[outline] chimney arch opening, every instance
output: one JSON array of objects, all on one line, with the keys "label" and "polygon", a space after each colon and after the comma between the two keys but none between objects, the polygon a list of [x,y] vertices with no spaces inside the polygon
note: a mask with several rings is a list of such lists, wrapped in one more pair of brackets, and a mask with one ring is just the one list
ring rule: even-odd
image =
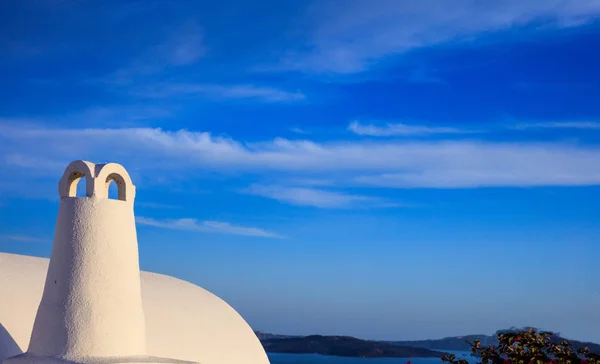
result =
[{"label": "chimney arch opening", "polygon": [[110,199],[118,199],[118,185],[113,181],[115,180],[107,180],[108,187],[107,188],[107,198]]},{"label": "chimney arch opening", "polygon": [[126,201],[126,182],[124,178],[118,173],[110,173],[106,178],[105,185],[107,198],[111,199],[115,199],[123,201]]},{"label": "chimney arch opening", "polygon": [[86,176],[83,172],[76,170],[69,174],[67,190],[67,197],[83,197],[87,196],[86,190],[87,184]]}]

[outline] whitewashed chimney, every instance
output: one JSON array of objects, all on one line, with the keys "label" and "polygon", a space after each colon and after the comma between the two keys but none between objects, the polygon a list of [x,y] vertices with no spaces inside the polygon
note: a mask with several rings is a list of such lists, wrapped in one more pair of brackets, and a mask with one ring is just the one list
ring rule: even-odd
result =
[{"label": "whitewashed chimney", "polygon": [[[97,164],[85,161],[74,161],[65,170],[58,187],[60,202],[51,257],[42,297],[35,320],[27,353],[5,360],[4,364],[77,362],[75,363],[165,363],[182,361],[146,356],[146,332],[141,290],[137,239],[134,214],[135,187],[128,173],[121,165],[113,163]],[[86,197],[76,197],[77,184],[85,178]],[[109,199],[108,192],[111,182],[118,186],[118,199]]]}]

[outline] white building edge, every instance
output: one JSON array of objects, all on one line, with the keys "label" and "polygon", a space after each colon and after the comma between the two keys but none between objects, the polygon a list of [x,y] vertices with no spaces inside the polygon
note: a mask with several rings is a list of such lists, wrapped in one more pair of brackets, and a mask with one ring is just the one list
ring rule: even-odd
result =
[{"label": "white building edge", "polygon": [[[169,363],[194,362],[204,364],[269,364],[268,358],[252,329],[234,309],[213,294],[193,284],[168,276],[140,271],[133,207],[136,189],[125,169],[116,163],[97,165],[84,161],[75,161],[68,166],[59,183],[60,202],[51,260],[0,252],[0,359],[4,364],[37,363]],[[86,183],[86,197],[75,197],[77,183],[84,176]],[[114,181],[118,187],[118,200],[108,199],[108,187]]]}]

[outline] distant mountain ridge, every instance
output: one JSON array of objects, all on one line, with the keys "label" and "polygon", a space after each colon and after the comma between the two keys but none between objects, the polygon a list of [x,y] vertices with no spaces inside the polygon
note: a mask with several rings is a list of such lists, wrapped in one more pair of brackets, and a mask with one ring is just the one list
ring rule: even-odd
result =
[{"label": "distant mountain ridge", "polygon": [[264,338],[278,335],[261,334],[262,338],[261,342],[266,351],[272,353],[313,354],[348,357],[375,358],[403,358],[430,357],[441,358],[445,353],[423,348],[393,344],[377,341],[368,341],[346,336],[330,336],[314,335],[302,337],[272,338]]},{"label": "distant mountain ridge", "polygon": [[[440,339],[430,340],[402,341],[389,341],[387,342],[396,345],[405,345],[438,350],[455,350],[466,351],[470,350],[470,346],[466,341],[472,342],[477,339],[481,340],[482,345],[497,345],[498,341],[496,335],[502,332],[517,330],[513,328],[505,330],[499,330],[493,335],[473,335],[450,337]],[[559,343],[564,340],[568,341],[575,350],[587,347],[591,352],[600,353],[600,345],[595,343],[578,341],[565,338],[558,334],[551,336],[551,340],[555,343]]]},{"label": "distant mountain ridge", "polygon": [[276,334],[266,333],[259,331],[255,331],[256,336],[262,341],[264,340],[277,339],[285,339],[290,338],[303,337],[301,336],[284,335]]},{"label": "distant mountain ridge", "polygon": [[483,345],[494,345],[498,343],[497,337],[486,335],[469,335],[465,336],[450,337],[439,339],[404,341],[385,341],[394,345],[404,345],[437,350],[465,351],[469,351],[471,348],[466,341],[472,342],[477,339],[480,340]]},{"label": "distant mountain ridge", "polygon": [[[449,337],[438,339],[403,341],[383,341],[363,340],[346,336],[328,336],[318,335],[302,336],[282,335],[259,332],[255,332],[267,352],[280,353],[313,353],[327,355],[362,357],[441,357],[444,351],[470,351],[470,346],[466,341],[472,342],[477,339],[484,345],[497,345],[498,341],[496,337],[498,333],[517,330],[514,328],[504,330],[499,330],[493,335],[472,335]],[[591,352],[600,353],[600,345],[595,343],[566,339],[574,349],[587,347]],[[565,339],[557,334],[551,337],[552,341],[558,343]]]}]

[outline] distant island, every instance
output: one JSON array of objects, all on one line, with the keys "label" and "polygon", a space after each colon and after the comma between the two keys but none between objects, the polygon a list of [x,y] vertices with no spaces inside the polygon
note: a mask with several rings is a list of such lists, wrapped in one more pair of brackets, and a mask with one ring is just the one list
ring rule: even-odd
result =
[{"label": "distant island", "polygon": [[[440,339],[430,340],[406,341],[387,341],[388,343],[396,345],[405,345],[438,350],[465,351],[470,350],[470,346],[466,341],[472,342],[477,339],[481,341],[482,345],[497,345],[498,341],[496,335],[502,332],[513,331],[516,329],[511,327],[511,329],[499,330],[493,335],[473,335],[450,337]],[[559,343],[564,340],[567,340],[575,350],[581,349],[587,347],[591,352],[600,353],[600,345],[595,343],[585,342],[564,338],[557,333],[557,335],[550,336],[553,343]]]},{"label": "distant island", "polygon": [[[440,339],[407,341],[382,341],[364,340],[346,336],[325,336],[321,335],[299,336],[272,334],[257,331],[256,334],[266,351],[272,353],[316,354],[349,357],[380,358],[442,357],[445,351],[470,351],[470,346],[466,341],[472,342],[478,338],[483,345],[496,345],[498,341],[495,335],[472,335],[449,337]],[[567,339],[574,349],[587,347],[593,352],[600,353],[600,344]],[[558,343],[566,339],[558,335],[552,336],[552,341]],[[498,330],[496,334],[516,329],[512,328],[505,330]]]},{"label": "distant island", "polygon": [[432,357],[441,358],[445,353],[436,351],[423,348],[399,345],[378,341],[368,341],[346,336],[330,336],[314,335],[303,337],[290,337],[268,338],[268,334],[263,336],[261,342],[266,351],[272,353],[315,354],[349,357],[374,358],[403,358]]}]

